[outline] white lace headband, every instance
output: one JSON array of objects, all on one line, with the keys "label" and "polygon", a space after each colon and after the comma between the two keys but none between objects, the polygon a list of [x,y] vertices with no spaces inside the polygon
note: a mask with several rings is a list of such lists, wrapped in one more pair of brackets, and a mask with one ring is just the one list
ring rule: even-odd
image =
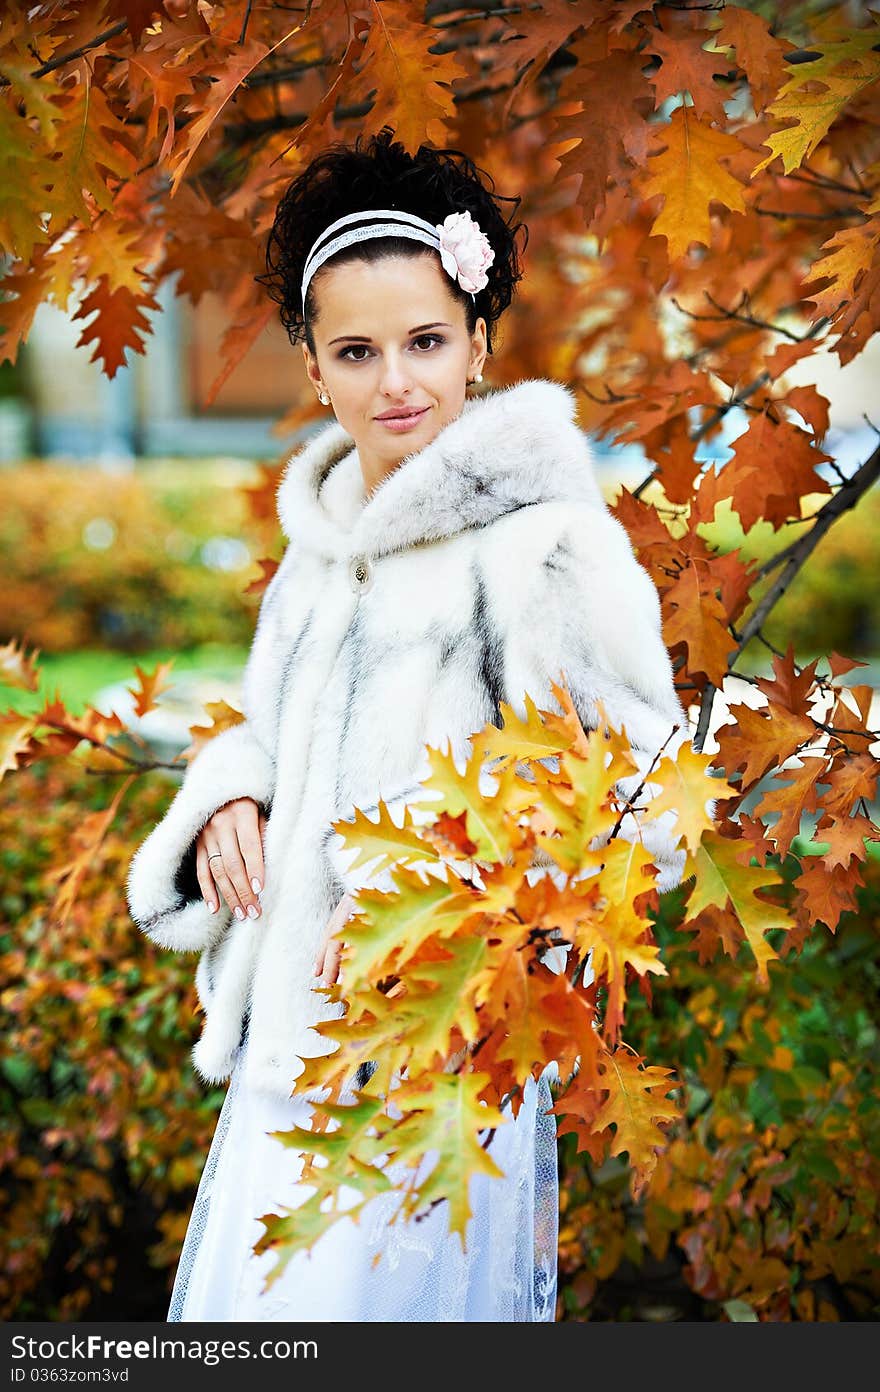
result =
[{"label": "white lace headband", "polygon": [[[449,214],[442,223],[433,224],[417,215],[394,209],[371,209],[345,215],[328,226],[313,243],[306,261],[301,286],[303,305],[311,277],[327,259],[350,244],[380,236],[398,236],[420,241],[439,251],[444,269],[475,299],[475,292],[484,288],[488,281],[486,270],[494,260],[494,253],[485,235],[468,211]],[[366,226],[353,226],[376,218],[385,220],[368,222]],[[331,237],[336,230],[344,227],[348,230]]]}]

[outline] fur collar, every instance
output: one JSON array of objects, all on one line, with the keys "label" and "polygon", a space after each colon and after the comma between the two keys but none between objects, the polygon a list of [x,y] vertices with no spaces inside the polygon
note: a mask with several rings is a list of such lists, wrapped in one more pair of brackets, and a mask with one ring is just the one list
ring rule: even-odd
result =
[{"label": "fur collar", "polygon": [[549,379],[529,379],[467,399],[458,417],[446,424],[426,446],[407,455],[365,502],[362,472],[353,438],[334,420],[315,433],[287,462],[278,489],[276,504],[285,537],[333,559],[347,559],[354,551],[378,556],[480,527],[524,505],[549,501],[580,501],[604,510],[605,504],[594,473],[590,447],[576,420],[576,401],[569,387]]}]

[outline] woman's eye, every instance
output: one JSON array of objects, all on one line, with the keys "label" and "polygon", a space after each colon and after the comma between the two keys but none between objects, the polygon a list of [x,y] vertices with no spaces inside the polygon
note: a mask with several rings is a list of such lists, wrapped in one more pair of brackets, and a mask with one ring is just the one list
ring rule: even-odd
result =
[{"label": "woman's eye", "polygon": [[[432,346],[436,343],[441,345],[444,341],[443,335],[434,334],[424,334],[412,341],[416,344],[419,344],[427,342]],[[339,357],[344,360],[350,354],[362,349],[367,353],[367,346],[362,344],[354,344],[347,347],[340,351]],[[366,359],[362,357],[351,357],[347,359],[354,362],[362,362]]]}]

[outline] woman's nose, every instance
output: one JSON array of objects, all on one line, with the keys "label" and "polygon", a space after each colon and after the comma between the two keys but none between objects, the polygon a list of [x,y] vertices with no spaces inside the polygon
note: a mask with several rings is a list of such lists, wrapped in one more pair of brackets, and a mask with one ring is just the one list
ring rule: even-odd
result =
[{"label": "woman's nose", "polygon": [[411,390],[414,385],[412,376],[404,362],[393,355],[386,354],[380,377],[380,387],[387,395],[400,396]]}]

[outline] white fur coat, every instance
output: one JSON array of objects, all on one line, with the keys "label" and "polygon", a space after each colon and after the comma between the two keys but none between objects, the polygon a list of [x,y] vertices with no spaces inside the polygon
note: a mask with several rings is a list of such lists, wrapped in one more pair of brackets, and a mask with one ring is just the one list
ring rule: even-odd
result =
[{"label": "white fur coat", "polygon": [[[306,1057],[328,1047],[309,1026],[339,1012],[313,989],[312,962],[342,893],[383,880],[352,873],[331,822],[386,799],[399,825],[407,799],[425,772],[424,747],[451,744],[457,758],[468,756],[468,737],[498,715],[502,700],[524,715],[524,692],[544,708],[558,709],[548,687],[563,671],[585,728],[593,726],[597,696],[616,725],[622,722],[644,769],[678,722],[682,731],[667,748],[672,752],[689,732],[662,637],[658,592],[601,496],[571,391],[558,382],[536,378],[474,398],[426,446],[409,454],[366,500],[355,442],[335,420],[318,430],[289,460],[278,489],[279,520],[289,544],[264,596],[243,681],[244,722],[219,734],[190,762],[169,810],[133,856],[126,886],[131,917],[154,942],[173,950],[199,952],[195,983],[207,1017],[191,1055],[198,1073],[209,1083],[227,1079],[247,1020],[249,1083],[287,1097]],[[224,904],[210,915],[195,880],[194,839],[209,817],[227,800],[250,795],[268,810],[261,918],[237,921]],[[624,827],[625,835],[642,834],[661,871],[660,890],[679,883],[685,858],[666,813],[648,828]]]}]

